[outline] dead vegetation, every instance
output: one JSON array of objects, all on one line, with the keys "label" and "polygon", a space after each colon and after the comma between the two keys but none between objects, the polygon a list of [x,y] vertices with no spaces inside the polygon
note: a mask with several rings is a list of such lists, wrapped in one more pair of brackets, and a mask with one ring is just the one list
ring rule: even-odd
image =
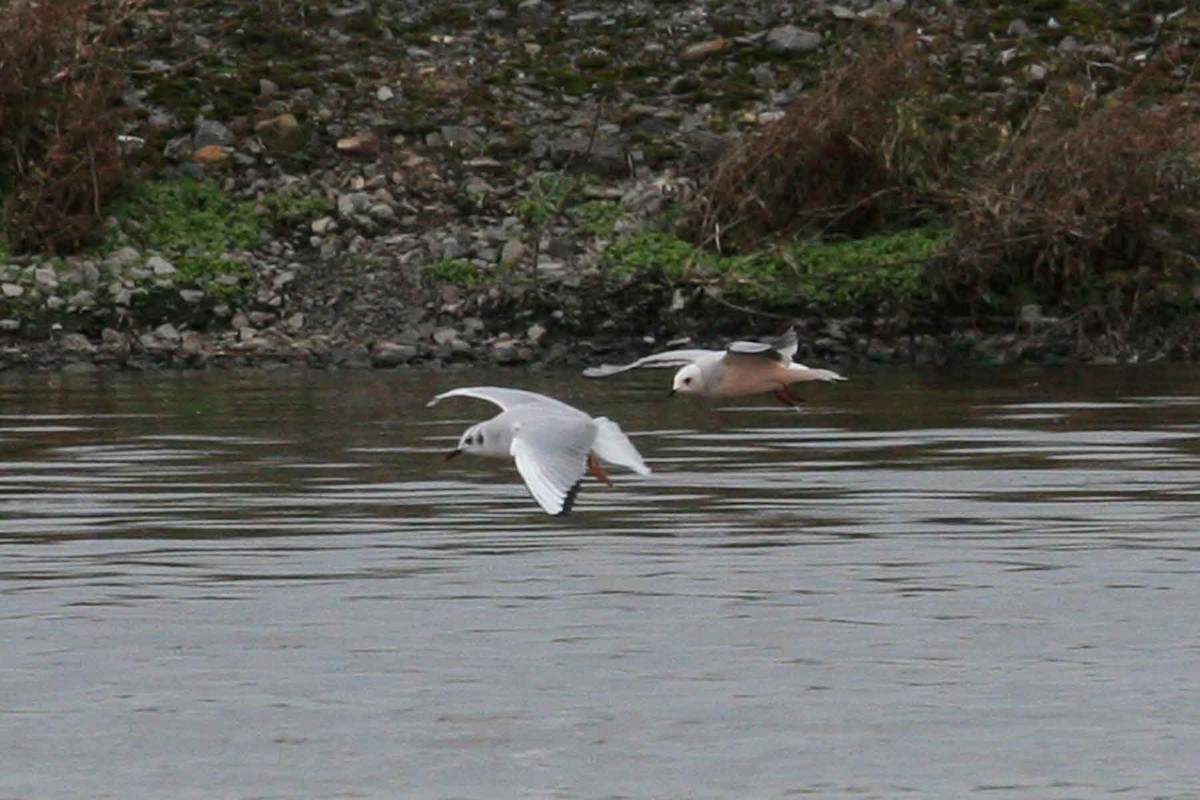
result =
[{"label": "dead vegetation", "polygon": [[900,221],[928,202],[921,186],[938,168],[937,143],[906,126],[906,106],[927,78],[928,63],[915,36],[909,35],[870,50],[826,78],[786,112],[784,117],[750,136],[715,167],[683,226],[690,239],[715,246],[718,250],[749,251],[769,235],[830,234],[860,235]]},{"label": "dead vegetation", "polygon": [[[1186,28],[1172,44],[1159,21],[1153,46],[1133,68],[1101,70],[1086,56],[1060,62],[1058,74],[1031,84],[1019,64],[998,76],[979,63],[967,64],[949,36],[909,37],[871,49],[809,91],[777,122],[762,129],[715,165],[682,227],[694,242],[721,250],[749,251],[776,237],[812,240],[886,234],[924,217],[954,233],[926,267],[928,288],[949,312],[1013,313],[1032,302],[1070,322],[1078,332],[1101,331],[1120,341],[1141,322],[1159,326],[1180,312],[1194,314],[1200,291],[1200,125],[1191,79],[1200,55]],[[966,69],[974,69],[973,85],[1010,88],[973,95],[956,82]]]},{"label": "dead vegetation", "polygon": [[120,94],[123,83],[122,51],[116,45],[124,25],[142,0],[122,0],[93,4],[87,0],[14,0],[0,8],[0,193],[3,197],[4,234],[10,247],[20,250],[65,251],[80,247],[100,224],[105,203],[126,174],[120,147]]},{"label": "dead vegetation", "polygon": [[1064,113],[1050,102],[1007,156],[962,195],[953,239],[931,275],[950,298],[1001,305],[1050,300],[1052,305],[1119,327],[1129,327],[1142,312],[1167,305],[1190,309],[1195,305],[1193,293],[1200,253],[1200,118],[1186,97],[1177,94],[1148,102],[1132,87],[1099,103],[1086,105],[1064,128]]}]

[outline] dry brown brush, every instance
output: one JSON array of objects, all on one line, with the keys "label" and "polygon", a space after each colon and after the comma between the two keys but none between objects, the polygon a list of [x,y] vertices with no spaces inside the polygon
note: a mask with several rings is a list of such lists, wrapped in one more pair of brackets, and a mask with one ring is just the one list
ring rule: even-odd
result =
[{"label": "dry brown brush", "polygon": [[931,277],[951,299],[979,302],[995,308],[1052,298],[1060,312],[1072,312],[1081,323],[1099,323],[1112,332],[1127,334],[1140,315],[1151,309],[1194,309],[1200,254],[1200,119],[1186,95],[1167,96],[1152,104],[1139,100],[1132,88],[1104,99],[1065,124],[1061,101],[1047,104],[1009,153],[961,197],[962,210],[944,260],[931,269]]},{"label": "dry brown brush", "polygon": [[752,135],[715,166],[683,225],[691,239],[731,250],[750,250],[768,235],[840,233],[854,235],[893,223],[928,202],[923,185],[935,181],[939,166],[938,142],[910,127],[910,102],[929,78],[929,59],[915,36],[905,36],[868,51],[834,72],[787,110],[784,117]]},{"label": "dry brown brush", "polygon": [[126,173],[119,142],[121,115],[119,100],[124,78],[123,53],[117,44],[125,24],[142,0],[13,0],[0,8],[0,192],[3,196],[4,237],[14,249],[62,251],[75,248],[86,241],[103,219],[101,210]]}]

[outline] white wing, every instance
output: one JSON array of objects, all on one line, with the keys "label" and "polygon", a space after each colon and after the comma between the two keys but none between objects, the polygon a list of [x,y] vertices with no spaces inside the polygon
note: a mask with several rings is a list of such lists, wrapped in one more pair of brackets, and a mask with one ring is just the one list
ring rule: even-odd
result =
[{"label": "white wing", "polygon": [[505,411],[520,405],[542,403],[560,410],[566,409],[577,414],[587,416],[581,411],[553,398],[533,392],[490,386],[455,388],[436,396],[426,405],[431,407],[446,398],[460,396],[484,400],[495,404]]},{"label": "white wing", "polygon": [[625,365],[605,365],[585,369],[583,375],[587,377],[605,377],[618,373],[642,367],[662,367],[681,366],[695,362],[707,356],[720,355],[719,351],[695,349],[688,350],[673,350],[647,356]]},{"label": "white wing", "polygon": [[570,512],[584,475],[595,429],[591,421],[551,415],[516,425],[510,451],[520,474],[533,498],[545,512],[554,516]]},{"label": "white wing", "polygon": [[742,341],[736,341],[729,344],[726,349],[726,355],[761,357],[780,362],[786,365],[794,355],[798,348],[798,342],[794,329],[789,329],[783,336],[769,343]]}]

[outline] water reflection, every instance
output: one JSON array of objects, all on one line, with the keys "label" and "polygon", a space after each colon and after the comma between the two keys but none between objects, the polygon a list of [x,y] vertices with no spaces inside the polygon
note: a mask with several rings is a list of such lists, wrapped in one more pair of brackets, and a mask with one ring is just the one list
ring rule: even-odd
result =
[{"label": "water reflection", "polygon": [[562,797],[964,797],[1188,796],[1200,782],[1197,674],[1200,648],[1193,592],[1200,563],[1198,371],[1171,369],[857,374],[851,383],[812,391],[806,409],[664,400],[657,373],[595,384],[560,374],[497,372],[485,381],[524,386],[619,420],[656,470],[650,478],[615,473],[616,488],[587,484],[571,517],[548,518],[530,501],[511,465],[480,460],[444,469],[440,454],[486,406],[424,409],[429,396],[480,377],[449,373],[0,377],[0,698],[1,796]]}]

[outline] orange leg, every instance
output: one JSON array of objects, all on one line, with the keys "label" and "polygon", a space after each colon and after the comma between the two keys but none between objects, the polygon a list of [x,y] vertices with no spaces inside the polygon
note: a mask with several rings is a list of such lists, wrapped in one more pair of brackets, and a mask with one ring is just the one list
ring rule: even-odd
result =
[{"label": "orange leg", "polygon": [[794,407],[797,407],[806,402],[803,398],[797,395],[792,391],[789,385],[783,385],[774,392],[775,397],[783,404]]},{"label": "orange leg", "polygon": [[613,482],[593,454],[589,453],[587,460],[587,465],[589,473],[596,478],[604,483],[610,488],[613,486]]}]

